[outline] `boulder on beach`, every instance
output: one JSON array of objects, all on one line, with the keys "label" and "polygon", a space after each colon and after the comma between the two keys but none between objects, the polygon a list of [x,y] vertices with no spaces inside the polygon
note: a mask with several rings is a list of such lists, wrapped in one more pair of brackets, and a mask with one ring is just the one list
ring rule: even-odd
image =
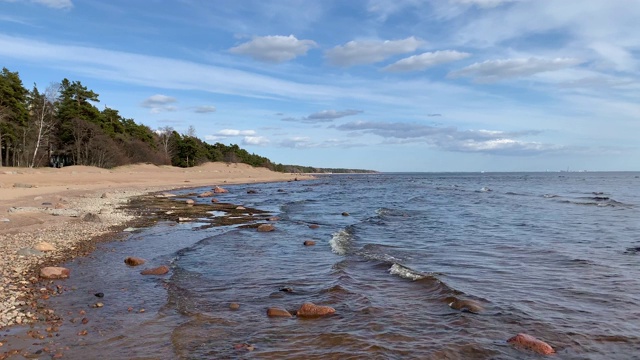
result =
[{"label": "boulder on beach", "polygon": [[111,196],[113,195],[107,192],[106,192],[102,194],[101,197],[101,198],[105,199],[113,197]]},{"label": "boulder on beach", "polygon": [[96,214],[91,213],[87,213],[82,219],[83,221],[88,222],[98,223],[102,222],[101,218]]},{"label": "boulder on beach", "polygon": [[327,306],[322,306],[313,304],[309,302],[310,303],[305,303],[298,309],[297,314],[298,317],[316,317],[334,314],[335,313],[335,309],[331,307]]},{"label": "boulder on beach", "polygon": [[292,317],[291,312],[290,314],[287,310],[275,307],[271,307],[267,309],[267,316],[272,317]]},{"label": "boulder on beach", "polygon": [[44,252],[54,251],[56,250],[54,246],[51,244],[47,242],[40,242],[33,247],[36,250]]},{"label": "boulder on beach", "polygon": [[269,224],[262,224],[258,226],[257,231],[260,232],[270,232],[275,230],[275,228],[273,225]]},{"label": "boulder on beach", "polygon": [[143,264],[147,261],[143,259],[138,257],[128,257],[124,260],[125,264],[126,264],[130,266],[138,266]]},{"label": "boulder on beach", "polygon": [[140,272],[141,275],[163,275],[168,273],[169,271],[169,267],[165,265],[161,265],[163,266],[158,266],[160,267],[146,269]]},{"label": "boulder on beach", "polygon": [[192,205],[196,202],[195,201],[191,199],[188,199],[184,202],[188,205]]},{"label": "boulder on beach", "polygon": [[543,355],[547,355],[555,353],[555,351],[549,344],[530,335],[522,333],[520,333],[506,341],[510,343],[519,348],[526,349],[537,353]]},{"label": "boulder on beach", "polygon": [[221,187],[217,186],[216,185],[213,189],[213,192],[217,194],[218,193],[228,193],[228,190],[225,189]]},{"label": "boulder on beach", "polygon": [[45,279],[61,279],[68,278],[70,274],[70,270],[66,268],[62,267],[45,267],[40,269],[40,277],[41,277]]}]

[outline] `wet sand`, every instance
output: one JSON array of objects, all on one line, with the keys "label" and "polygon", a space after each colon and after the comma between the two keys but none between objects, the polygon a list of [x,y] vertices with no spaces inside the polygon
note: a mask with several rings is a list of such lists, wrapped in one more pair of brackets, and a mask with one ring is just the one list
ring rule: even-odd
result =
[{"label": "wet sand", "polygon": [[[244,183],[273,182],[309,179],[307,175],[279,173],[242,164],[210,163],[188,169],[144,164],[108,169],[80,166],[73,166],[60,169],[48,168],[30,169],[0,167],[0,329],[6,334],[11,333],[11,325],[36,323],[56,319],[52,310],[39,308],[35,299],[59,290],[48,286],[37,274],[41,267],[59,264],[76,256],[89,254],[93,249],[96,241],[114,238],[123,229],[136,221],[137,217],[120,208],[128,202],[130,198],[148,193],[172,189]],[[0,359],[13,347],[0,337]],[[55,249],[44,253],[34,249],[44,241]]]}]

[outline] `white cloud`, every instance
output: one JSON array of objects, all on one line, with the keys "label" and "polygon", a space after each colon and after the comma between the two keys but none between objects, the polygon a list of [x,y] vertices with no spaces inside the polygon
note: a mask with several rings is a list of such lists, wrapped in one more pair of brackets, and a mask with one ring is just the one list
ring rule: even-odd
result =
[{"label": "white cloud", "polygon": [[216,112],[216,107],[214,106],[199,106],[194,109],[194,112],[199,114],[210,113]]},{"label": "white cloud", "polygon": [[141,104],[141,106],[147,108],[151,109],[150,112],[155,114],[167,111],[170,112],[177,110],[176,106],[168,105],[177,102],[175,98],[168,96],[160,94],[156,94],[144,100]]},{"label": "white cloud", "polygon": [[347,110],[338,111],[334,110],[324,110],[319,112],[313,113],[305,117],[299,118],[288,117],[281,120],[285,121],[289,121],[309,123],[315,123],[330,122],[336,119],[348,116],[356,115],[364,112],[360,110],[347,109]]},{"label": "white cloud", "polygon": [[224,129],[219,131],[214,135],[225,137],[242,136],[251,136],[256,134],[257,133],[253,130],[246,130],[228,129]]},{"label": "white cloud", "polygon": [[270,142],[266,137],[260,136],[244,136],[242,144],[245,145],[253,145],[262,146],[266,145]]},{"label": "white cloud", "polygon": [[424,42],[412,36],[405,39],[399,40],[373,41],[351,41],[341,46],[337,46],[325,52],[325,56],[332,65],[348,67],[348,66],[374,63],[382,61],[391,56],[401,54],[413,52]]},{"label": "white cloud", "polygon": [[272,36],[256,37],[252,40],[231,49],[228,51],[234,54],[247,55],[257,60],[266,62],[279,63],[294,59],[298,56],[306,54],[308,50],[317,46],[315,42],[311,40],[298,40],[294,35],[284,36],[277,36]]},{"label": "white cloud", "polygon": [[460,52],[452,50],[442,50],[444,51],[428,52],[418,55],[414,55],[400,60],[382,69],[382,70],[392,72],[420,71],[433,66],[463,59],[469,57],[469,53]]},{"label": "white cloud", "polygon": [[451,72],[448,76],[453,78],[462,77],[471,77],[480,82],[493,82],[512,78],[528,76],[540,73],[558,70],[580,64],[583,61],[572,58],[558,58],[552,59],[530,58],[525,59],[524,58],[512,59],[488,60],[481,63],[475,63],[460,70]]}]

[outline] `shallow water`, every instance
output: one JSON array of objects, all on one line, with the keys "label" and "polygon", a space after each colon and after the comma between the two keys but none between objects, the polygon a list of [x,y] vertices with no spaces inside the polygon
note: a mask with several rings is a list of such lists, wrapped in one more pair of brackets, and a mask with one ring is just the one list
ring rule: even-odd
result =
[{"label": "shallow water", "polygon": [[[333,175],[306,182],[228,186],[229,193],[216,196],[222,201],[265,210],[280,218],[274,232],[264,233],[238,226],[201,228],[196,224],[165,223],[131,234],[126,241],[105,244],[90,258],[77,259],[68,264],[74,276],[63,283],[75,289],[49,301],[71,320],[85,309],[89,324],[69,323],[60,329],[70,348],[64,358],[155,359],[255,358],[266,359],[517,359],[538,358],[535,354],[513,348],[505,340],[522,331],[551,343],[560,359],[639,359],[640,339],[640,182],[639,173],[507,173],[503,174],[415,174]],[[334,307],[337,314],[323,319],[273,319],[266,316],[267,306],[295,309],[307,301]],[[161,277],[144,277],[121,261],[127,256],[145,257],[150,265],[171,264],[171,273]],[[479,313],[462,312],[448,306],[455,299],[474,299],[485,309]],[[235,348],[242,343],[252,344],[253,351]],[[89,308],[96,300],[105,303],[102,309]],[[301,244],[310,238],[318,245],[307,248]],[[85,337],[74,335],[83,328],[89,331]],[[228,308],[233,301],[240,304],[238,311]],[[104,299],[92,295],[103,291]]]}]

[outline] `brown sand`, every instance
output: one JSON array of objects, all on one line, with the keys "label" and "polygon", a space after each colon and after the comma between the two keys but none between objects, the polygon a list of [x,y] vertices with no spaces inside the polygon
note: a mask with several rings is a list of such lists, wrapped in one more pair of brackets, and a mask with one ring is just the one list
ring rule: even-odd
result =
[{"label": "brown sand", "polygon": [[[210,163],[189,169],[144,164],[125,166],[113,169],[104,169],[82,166],[72,166],[59,169],[49,168],[28,169],[0,167],[0,328],[14,324],[31,322],[38,318],[37,314],[29,312],[29,293],[38,281],[33,271],[39,267],[67,258],[85,243],[99,236],[107,235],[134,218],[117,207],[127,202],[130,197],[152,192],[179,188],[260,182],[272,182],[310,179],[307,175],[272,172],[264,168],[256,168],[243,164]],[[36,255],[24,254],[25,250],[31,250],[37,244],[44,241],[54,246],[54,251]],[[100,222],[83,221],[83,217],[89,213],[98,215]]]}]

